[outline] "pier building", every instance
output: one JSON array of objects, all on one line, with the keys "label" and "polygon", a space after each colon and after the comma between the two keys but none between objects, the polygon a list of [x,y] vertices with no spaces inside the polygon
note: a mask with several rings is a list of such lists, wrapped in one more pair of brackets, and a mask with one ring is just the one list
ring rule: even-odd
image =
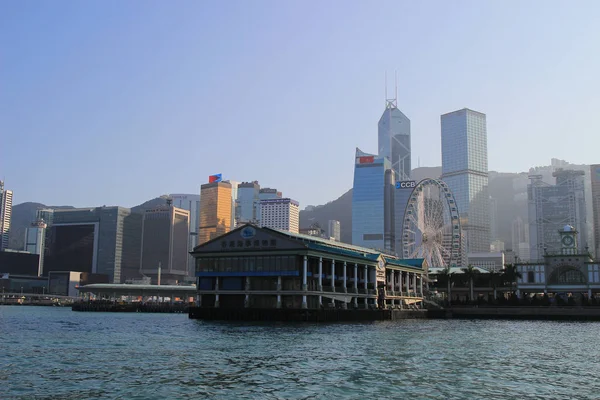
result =
[{"label": "pier building", "polygon": [[197,288],[196,305],[201,308],[308,309],[348,309],[415,308],[422,304],[426,267],[422,259],[403,260],[376,250],[360,247],[303,234],[247,224],[196,247],[192,253],[196,261]]}]

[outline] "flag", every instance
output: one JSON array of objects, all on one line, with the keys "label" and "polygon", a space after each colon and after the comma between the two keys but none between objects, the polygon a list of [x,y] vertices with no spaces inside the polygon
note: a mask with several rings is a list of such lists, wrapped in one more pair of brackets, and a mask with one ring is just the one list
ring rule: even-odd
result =
[{"label": "flag", "polygon": [[214,183],[221,182],[222,178],[222,174],[217,174],[209,176],[209,183]]}]

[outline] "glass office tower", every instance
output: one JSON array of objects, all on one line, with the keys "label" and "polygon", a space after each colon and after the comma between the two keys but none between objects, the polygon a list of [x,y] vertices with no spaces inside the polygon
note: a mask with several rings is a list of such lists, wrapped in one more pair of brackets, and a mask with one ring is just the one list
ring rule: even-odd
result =
[{"label": "glass office tower", "polygon": [[[389,159],[397,181],[409,181],[411,174],[411,132],[410,121],[397,107],[397,103],[396,99],[386,100],[386,108],[379,121],[378,126],[378,155]],[[395,246],[396,252],[401,253],[402,240],[401,235],[404,219],[404,214],[406,206],[413,190],[407,189],[402,189],[395,192],[395,232],[397,232]]]},{"label": "glass office tower", "polygon": [[490,252],[490,227],[489,204],[487,143],[486,114],[464,108],[441,116],[442,166],[442,178],[448,185],[455,197],[461,220],[461,225],[466,241],[466,252]]},{"label": "glass office tower", "polygon": [[387,251],[393,253],[395,249],[394,198],[395,175],[390,162],[386,157],[365,153],[357,148],[356,150],[352,205],[352,244],[359,246]]}]

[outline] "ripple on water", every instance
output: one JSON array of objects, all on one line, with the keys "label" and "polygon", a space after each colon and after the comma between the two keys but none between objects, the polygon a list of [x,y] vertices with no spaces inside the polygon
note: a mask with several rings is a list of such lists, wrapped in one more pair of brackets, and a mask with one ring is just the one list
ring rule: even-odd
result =
[{"label": "ripple on water", "polygon": [[102,398],[145,399],[209,398],[213,399],[298,399],[395,398],[399,399],[498,398],[596,398],[600,388],[596,381],[600,351],[596,345],[600,324],[511,321],[409,321],[349,324],[322,324],[212,323],[190,320],[184,315],[142,314],[74,313],[65,308],[0,307],[0,379],[3,399],[88,399]]}]

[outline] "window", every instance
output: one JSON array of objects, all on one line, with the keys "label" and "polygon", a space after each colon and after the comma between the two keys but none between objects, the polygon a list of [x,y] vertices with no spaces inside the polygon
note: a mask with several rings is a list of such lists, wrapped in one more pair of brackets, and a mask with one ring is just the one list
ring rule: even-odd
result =
[{"label": "window", "polygon": [[527,276],[527,282],[529,283],[533,283],[535,281],[534,272],[535,271],[528,271]]}]

